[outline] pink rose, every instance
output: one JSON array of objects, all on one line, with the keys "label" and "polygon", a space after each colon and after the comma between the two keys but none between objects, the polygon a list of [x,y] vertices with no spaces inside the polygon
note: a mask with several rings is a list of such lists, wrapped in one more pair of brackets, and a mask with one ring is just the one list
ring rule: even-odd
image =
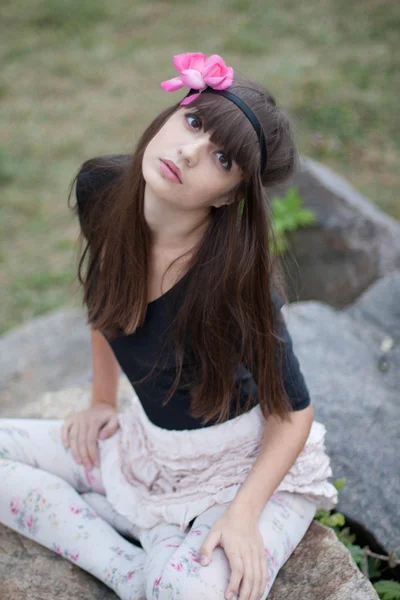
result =
[{"label": "pink rose", "polygon": [[225,89],[231,85],[233,80],[233,69],[225,64],[225,61],[218,55],[213,55],[208,58],[202,74],[206,84],[214,89],[221,90]]},{"label": "pink rose", "polygon": [[[227,88],[233,83],[233,69],[227,66],[223,58],[218,55],[213,55],[209,57],[203,53],[194,52],[175,55],[173,61],[175,67],[180,74],[180,76],[161,82],[161,87],[166,91],[174,91],[186,85],[192,89],[203,90],[208,86],[218,90],[222,90]],[[191,102],[200,95],[200,92],[183,99],[180,104],[185,105]]]}]

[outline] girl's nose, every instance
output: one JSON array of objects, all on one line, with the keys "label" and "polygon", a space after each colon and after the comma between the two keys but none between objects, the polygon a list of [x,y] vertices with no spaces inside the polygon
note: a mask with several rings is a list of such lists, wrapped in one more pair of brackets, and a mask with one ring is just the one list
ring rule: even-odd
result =
[{"label": "girl's nose", "polygon": [[205,151],[209,144],[209,140],[206,138],[201,138],[192,143],[183,145],[178,152],[187,163],[191,166],[195,165],[198,161],[204,151]]}]

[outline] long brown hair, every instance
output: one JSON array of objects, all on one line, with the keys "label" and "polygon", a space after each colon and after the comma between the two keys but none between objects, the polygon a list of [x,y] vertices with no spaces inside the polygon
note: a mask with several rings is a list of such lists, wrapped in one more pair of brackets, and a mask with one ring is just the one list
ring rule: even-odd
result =
[{"label": "long brown hair", "polygon": [[[234,202],[217,208],[211,207],[210,224],[185,265],[189,275],[182,302],[169,329],[174,337],[177,366],[176,378],[163,405],[167,403],[185,378],[183,364],[191,366],[189,379],[192,417],[202,418],[202,425],[212,420],[218,423],[228,419],[233,408],[238,412],[240,391],[234,399],[235,375],[238,365],[243,364],[257,376],[258,393],[257,398],[264,415],[273,414],[286,421],[292,406],[283,385],[281,356],[276,324],[279,317],[270,296],[272,287],[287,301],[282,266],[277,253],[277,244],[267,192],[267,188],[286,181],[294,174],[299,162],[290,118],[265,88],[247,77],[235,74],[235,79],[230,89],[251,107],[262,125],[267,140],[268,162],[265,172],[260,174],[260,148],[255,131],[243,112],[225,97],[202,93],[189,107],[200,116],[205,131],[210,131],[211,141],[243,169],[245,176],[234,192]],[[149,142],[173,113],[180,108],[179,103],[163,110],[144,131],[132,154],[120,157],[105,156],[85,161],[72,182],[68,200],[80,175],[96,169],[105,181],[94,190],[81,214],[81,242],[86,238],[86,245],[79,258],[78,276],[84,290],[83,302],[87,307],[87,322],[111,339],[119,334],[131,334],[144,323],[148,300],[148,280],[151,240],[150,230],[144,217],[144,195],[145,183],[142,173],[142,158]],[[256,399],[250,396],[242,412],[254,406]],[[142,381],[153,374],[154,367]],[[88,257],[85,274],[82,269]]]}]

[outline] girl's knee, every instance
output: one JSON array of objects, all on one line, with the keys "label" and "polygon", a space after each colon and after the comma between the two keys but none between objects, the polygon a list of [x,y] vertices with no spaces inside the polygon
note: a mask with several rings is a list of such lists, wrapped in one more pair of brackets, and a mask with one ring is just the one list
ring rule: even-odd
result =
[{"label": "girl's knee", "polygon": [[148,598],[160,600],[186,600],[190,598],[190,600],[225,600],[225,592],[228,582],[224,569],[220,570],[216,560],[213,566],[204,567],[199,564],[197,556],[190,556],[184,555],[180,557],[173,557],[167,562],[162,571],[151,583],[147,590]]}]

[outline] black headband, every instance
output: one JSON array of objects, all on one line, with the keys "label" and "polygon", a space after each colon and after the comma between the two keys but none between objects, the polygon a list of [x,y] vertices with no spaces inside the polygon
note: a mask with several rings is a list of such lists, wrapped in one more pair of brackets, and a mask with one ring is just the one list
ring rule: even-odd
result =
[{"label": "black headband", "polygon": [[[264,132],[255,114],[245,102],[236,95],[231,92],[224,90],[217,90],[208,86],[204,89],[203,89],[201,93],[212,93],[221,95],[227,98],[236,104],[240,108],[250,121],[254,128],[255,129],[260,146],[261,154],[261,174],[263,173],[267,164],[267,146]],[[189,96],[195,93],[199,93],[199,90],[191,89],[186,96]]]}]

